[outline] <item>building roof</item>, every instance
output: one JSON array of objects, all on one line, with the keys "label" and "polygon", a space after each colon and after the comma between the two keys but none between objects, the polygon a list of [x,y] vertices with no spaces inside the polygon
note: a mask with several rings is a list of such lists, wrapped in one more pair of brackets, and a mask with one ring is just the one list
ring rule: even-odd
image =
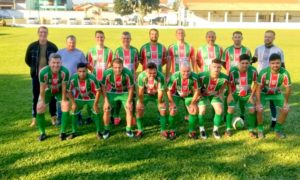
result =
[{"label": "building roof", "polygon": [[183,0],[184,5],[190,10],[201,11],[199,10],[206,11],[259,11],[300,11],[300,1],[296,0],[284,0],[284,4],[282,0]]}]

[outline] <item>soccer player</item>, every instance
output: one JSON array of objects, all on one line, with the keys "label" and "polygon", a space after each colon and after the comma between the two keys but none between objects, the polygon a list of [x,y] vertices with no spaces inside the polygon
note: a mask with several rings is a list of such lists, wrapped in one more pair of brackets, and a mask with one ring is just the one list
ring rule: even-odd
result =
[{"label": "soccer player", "polygon": [[[176,37],[177,41],[176,43],[169,46],[168,51],[168,57],[170,65],[168,63],[167,66],[167,72],[169,68],[172,75],[173,74],[176,72],[180,71],[180,64],[184,62],[187,62],[191,64],[192,66],[192,71],[195,72],[195,56],[194,47],[185,41],[185,33],[184,29],[180,29],[182,28],[176,30]],[[189,116],[185,115],[184,119],[188,121],[189,120]],[[187,108],[186,110],[185,108],[185,113],[188,114]],[[167,82],[168,80],[168,75],[166,78]]]},{"label": "soccer player", "polygon": [[129,137],[134,137],[132,130],[133,106],[134,82],[133,76],[130,70],[122,66],[124,65],[123,61],[119,58],[115,58],[112,62],[112,68],[108,69],[104,71],[104,76],[102,82],[102,88],[104,99],[104,103],[103,107],[104,113],[103,117],[104,121],[104,128],[105,130],[102,138],[107,139],[110,135],[110,125],[109,127],[110,119],[110,113],[111,107],[115,107],[117,101],[121,101],[124,107],[126,114],[126,120],[127,124],[126,129],[126,135]]},{"label": "soccer player", "polygon": [[[263,127],[263,111],[266,101],[273,101],[275,106],[280,107],[280,113],[277,122],[275,126],[275,131],[276,137],[280,138],[284,138],[286,137],[282,130],[282,127],[285,121],[288,114],[289,108],[288,102],[291,91],[291,81],[290,77],[289,72],[282,67],[281,55],[275,53],[270,55],[269,62],[269,67],[266,68],[260,71],[258,78],[259,87],[256,92],[257,100],[257,111],[258,133],[258,138],[264,138]],[[282,93],[280,89],[281,85],[285,87],[285,94]]]},{"label": "soccer player", "polygon": [[[98,105],[101,93],[99,82],[93,74],[88,73],[87,64],[83,63],[79,63],[77,66],[77,72],[71,78],[69,82],[67,90],[68,92],[68,96],[71,102],[71,112],[72,128],[72,132],[68,139],[72,139],[76,137],[78,120],[78,116],[77,115],[85,104],[92,112],[92,119],[95,123],[97,132],[97,138],[100,139],[102,138],[103,128],[103,122],[100,118],[99,109]],[[62,126],[63,130],[61,136],[61,140],[65,140],[66,137],[65,130],[66,127]]]},{"label": "soccer player", "polygon": [[147,65],[146,70],[145,70],[139,74],[137,82],[138,82],[138,89],[137,96],[138,98],[136,106],[137,126],[138,130],[136,134],[136,136],[139,140],[143,135],[143,119],[145,107],[149,101],[155,102],[157,105],[160,115],[161,135],[166,138],[168,138],[168,134],[166,130],[166,104],[164,101],[163,97],[166,89],[166,85],[165,78],[162,72],[158,71],[157,68],[156,64],[153,62],[149,62]]},{"label": "soccer player", "polygon": [[[42,141],[47,138],[45,131],[45,114],[46,104],[48,104],[50,99],[54,97],[60,102],[61,100],[62,116],[62,127],[67,123],[69,112],[68,113],[69,108],[69,104],[66,97],[66,91],[67,85],[69,78],[69,71],[65,67],[61,65],[61,56],[56,53],[52,53],[49,58],[49,65],[44,67],[39,73],[40,89],[40,93],[39,100],[37,106],[37,120],[38,126],[40,133],[39,140]],[[61,128],[61,133],[63,130]]]},{"label": "soccer player", "polygon": [[[149,32],[150,42],[147,43],[142,46],[140,50],[140,61],[143,67],[143,71],[147,69],[147,65],[149,62],[153,62],[156,64],[158,72],[162,72],[162,68],[166,63],[167,65],[167,54],[165,46],[158,42],[159,32],[158,30],[153,28],[154,29],[150,29]],[[170,71],[169,66],[167,70],[166,68],[166,76],[168,80]]]},{"label": "soccer player", "polygon": [[195,139],[197,138],[196,133],[196,124],[198,111],[197,102],[200,96],[200,88],[198,79],[197,74],[191,71],[190,63],[186,61],[181,63],[180,67],[180,71],[173,73],[168,84],[168,89],[167,93],[169,101],[169,109],[170,113],[169,118],[169,130],[170,128],[169,139],[173,141],[176,137],[175,128],[176,130],[175,121],[176,121],[175,116],[177,113],[177,109],[180,101],[184,101],[185,107],[187,108],[189,115],[189,132],[188,137]]},{"label": "soccer player", "polygon": [[88,62],[88,67],[91,72],[93,72],[96,77],[97,80],[100,81],[102,80],[103,76],[105,70],[111,67],[111,63],[113,58],[113,55],[112,50],[104,45],[105,37],[105,35],[103,31],[99,30],[98,29],[95,33],[96,46],[92,48],[91,47],[87,53],[87,54],[86,58]]},{"label": "soccer player", "polygon": [[[242,32],[238,31],[234,31],[232,35],[233,45],[225,49],[223,54],[222,55],[222,59],[224,68],[226,69],[227,75],[229,75],[229,72],[231,68],[238,65],[239,63],[239,59],[240,55],[245,54],[249,55],[251,58],[251,53],[249,49],[246,47],[242,45],[243,36]],[[239,104],[241,113],[240,117],[243,119],[244,119],[245,111],[245,107],[240,103],[243,101],[239,101]],[[224,103],[224,109],[226,115],[227,109],[227,103]],[[228,92],[228,91],[223,95],[227,96]]]},{"label": "soccer player", "polygon": [[[284,68],[285,68],[284,57],[283,51],[273,43],[275,39],[275,32],[272,30],[267,30],[264,35],[264,45],[262,45],[256,48],[255,51],[252,63],[258,62],[258,65],[257,69],[259,74],[261,70],[269,66],[269,59],[271,54],[275,53],[280,55],[281,62],[281,66]],[[270,105],[271,115],[272,116],[271,121],[271,129],[275,129],[273,128],[275,127],[277,118],[276,119],[277,114],[276,111],[276,107],[273,101],[270,101]]]},{"label": "soccer player", "polygon": [[173,74],[178,71],[180,71],[180,64],[183,62],[189,62],[192,66],[194,69],[195,57],[194,50],[193,46],[186,42],[185,41],[185,33],[184,29],[180,29],[182,28],[176,30],[176,36],[177,42],[169,46],[168,51],[168,57],[170,60],[170,72]]},{"label": "soccer player", "polygon": [[[36,125],[36,113],[37,115],[36,109],[40,91],[39,77],[39,73],[42,68],[49,64],[49,54],[57,52],[58,49],[56,45],[47,39],[48,35],[48,28],[44,26],[40,26],[38,29],[38,41],[31,43],[28,47],[26,52],[25,59],[26,64],[30,67],[30,73],[32,80],[32,91],[33,97],[32,102],[32,121],[30,125],[30,127],[32,127]],[[50,100],[49,109],[51,116],[52,125],[55,125],[57,117],[56,116],[56,102],[55,98],[54,98]]]},{"label": "soccer player", "polygon": [[221,59],[222,57],[223,50],[222,49],[219,45],[215,44],[216,38],[216,33],[213,31],[208,31],[206,34],[206,40],[207,44],[199,47],[198,51],[197,52],[197,62],[199,69],[200,67],[200,72],[209,71],[209,66],[211,63],[213,59]]},{"label": "soccer player", "polygon": [[198,104],[199,108],[199,121],[200,137],[203,139],[207,139],[206,130],[205,132],[204,124],[204,120],[205,122],[204,116],[206,112],[206,105],[211,104],[215,112],[213,121],[214,125],[213,130],[213,134],[216,139],[220,139],[221,137],[219,131],[219,127],[221,124],[221,118],[223,111],[223,103],[227,103],[225,99],[224,101],[223,94],[225,89],[228,83],[228,76],[221,72],[222,65],[222,61],[218,59],[213,59],[209,67],[209,71],[205,71],[199,74],[199,79],[202,91],[202,97],[199,102]]},{"label": "soccer player", "polygon": [[[116,58],[120,58],[123,62],[123,66],[128,69],[130,70],[133,75],[134,79],[135,82],[136,78],[136,71],[138,67],[139,63],[138,58],[138,49],[130,45],[131,41],[131,34],[125,30],[122,34],[121,38],[122,42],[122,46],[116,49],[114,56]],[[114,114],[113,112],[114,124],[116,125],[120,124],[121,120],[120,115],[121,101],[117,102],[115,109],[113,109]]]},{"label": "soccer player", "polygon": [[[66,38],[66,48],[60,49],[57,53],[61,56],[62,64],[62,65],[68,69],[70,76],[71,76],[77,72],[77,64],[82,63],[87,63],[84,53],[80,50],[76,48],[76,37],[73,35],[68,35]],[[57,124],[59,125],[61,121],[61,113],[60,108],[61,110],[60,103],[57,103],[58,120]]]},{"label": "soccer player", "polygon": [[258,75],[256,69],[250,65],[251,57],[247,54],[243,54],[239,56],[239,60],[237,66],[232,67],[229,74],[229,87],[230,87],[228,99],[229,100],[226,118],[226,127],[225,136],[230,137],[232,134],[232,122],[234,110],[237,103],[239,102],[240,106],[240,110],[243,107],[247,107],[248,111],[247,121],[248,123],[249,136],[252,138],[256,138],[256,134],[254,132],[255,125],[256,121],[255,106],[255,102],[254,98],[256,90],[257,84],[257,77]]}]

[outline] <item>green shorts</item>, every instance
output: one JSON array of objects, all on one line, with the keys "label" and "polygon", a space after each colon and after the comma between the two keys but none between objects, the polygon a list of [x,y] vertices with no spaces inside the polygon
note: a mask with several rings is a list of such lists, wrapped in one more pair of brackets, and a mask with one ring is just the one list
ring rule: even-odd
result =
[{"label": "green shorts", "polygon": [[[144,96],[143,103],[145,107],[148,103],[149,102],[155,102],[153,103],[158,104],[158,97],[156,96],[151,96],[147,94],[144,94]],[[139,101],[138,99],[137,101]]]},{"label": "green shorts", "polygon": [[186,107],[190,105],[193,98],[194,97],[190,96],[184,97],[184,98],[179,96],[173,95],[173,99],[176,106],[177,108],[179,105],[180,101],[184,101],[184,103]]},{"label": "green shorts", "polygon": [[274,102],[275,106],[280,107],[278,108],[283,108],[284,104],[284,98],[283,94],[277,94],[271,95],[261,94],[261,103],[263,107],[265,106],[267,101],[271,101],[272,100]]},{"label": "green shorts", "polygon": [[220,104],[223,104],[223,99],[222,101],[219,97],[215,96],[205,96],[201,98],[198,103],[198,106],[205,106],[211,104],[218,104],[216,103]]},{"label": "green shorts", "polygon": [[235,107],[238,102],[240,102],[240,104],[245,106],[245,107],[249,109],[254,108],[255,108],[254,104],[253,104],[249,102],[248,102],[250,95],[244,96],[240,96],[237,94],[233,94],[233,98],[234,100],[228,103],[230,104],[227,106],[231,107]]},{"label": "green shorts", "polygon": [[94,114],[98,114],[95,112],[94,113],[93,107],[94,103],[94,99],[92,100],[83,100],[77,99],[75,100],[76,106],[76,110],[75,114],[79,113],[83,108],[85,104],[86,105],[88,106],[88,110],[89,108]]},{"label": "green shorts", "polygon": [[121,101],[121,102],[125,109],[126,107],[126,105],[128,97],[128,93],[107,93],[108,100],[112,108],[116,107],[116,103],[117,101]]},{"label": "green shorts", "polygon": [[52,97],[56,97],[54,98],[58,101],[56,102],[60,102],[62,99],[62,94],[60,93],[52,94],[50,90],[48,88],[45,92],[45,104],[49,104],[50,100],[51,102]]}]

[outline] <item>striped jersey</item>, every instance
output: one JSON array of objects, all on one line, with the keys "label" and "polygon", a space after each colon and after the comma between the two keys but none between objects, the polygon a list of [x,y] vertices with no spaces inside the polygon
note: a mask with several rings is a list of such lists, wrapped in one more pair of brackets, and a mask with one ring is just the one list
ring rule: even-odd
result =
[{"label": "striped jersey", "polygon": [[219,77],[216,79],[212,79],[210,76],[210,71],[206,71],[199,74],[199,80],[202,87],[203,92],[202,95],[205,96],[210,96],[219,95],[219,93],[223,93],[224,92],[219,92],[220,90],[223,86],[225,84],[228,82],[228,76],[223,73],[220,73]]},{"label": "striped jersey", "polygon": [[87,76],[85,80],[80,80],[77,73],[75,73],[71,78],[68,84],[67,91],[69,92],[73,92],[74,96],[75,99],[80,100],[94,100],[96,96],[97,91],[101,90],[100,89],[100,86],[99,82],[93,74],[89,73],[87,73]]},{"label": "striped jersey", "polygon": [[200,61],[201,65],[200,72],[209,71],[209,65],[210,65],[212,60],[215,59],[220,59],[221,61],[223,50],[219,45],[215,44],[213,45],[215,46],[204,45],[199,47],[197,53],[197,60]]},{"label": "striped jersey", "polygon": [[110,66],[113,58],[113,55],[112,50],[105,46],[103,47],[105,48],[100,48],[94,47],[90,49],[89,50],[87,53],[86,58],[90,66],[93,67],[93,72],[96,77],[97,80],[100,81],[102,80],[104,71]]},{"label": "striped jersey", "polygon": [[189,44],[185,42],[184,44],[175,43],[175,44],[169,46],[168,51],[168,56],[170,56],[171,66],[171,73],[174,73],[180,70],[180,64],[185,61],[191,63],[191,61],[194,56],[194,47]]},{"label": "striped jersey", "polygon": [[277,74],[271,72],[271,68],[269,67],[268,67],[260,71],[258,78],[258,84],[260,84],[261,85],[262,93],[270,95],[271,94],[280,94],[281,92],[280,88],[282,84],[284,87],[291,86],[291,79],[289,74],[288,71],[281,67],[278,73],[275,73]]},{"label": "striped jersey", "polygon": [[140,50],[140,60],[144,70],[146,69],[147,63],[152,62],[156,64],[159,72],[162,72],[162,67],[165,63],[166,65],[166,58],[167,54],[165,46],[164,46],[161,44],[160,43],[152,44],[150,42],[143,45]]},{"label": "striped jersey", "polygon": [[147,77],[147,75],[146,71],[144,71],[140,73],[138,77],[138,87],[140,88],[144,88],[144,93],[146,94],[153,95],[157,95],[157,92],[160,91],[164,91],[166,87],[165,77],[164,77],[163,73],[159,72],[158,70],[157,75],[153,80],[152,80]]},{"label": "striped jersey", "polygon": [[191,72],[189,78],[187,79],[183,79],[181,74],[180,71],[173,73],[168,84],[168,90],[171,91],[172,95],[174,95],[182,97],[192,96],[194,92],[200,88],[199,82],[197,76],[197,74],[193,72]]},{"label": "striped jersey", "polygon": [[248,70],[245,72],[240,72],[237,66],[233,66],[235,67],[231,68],[229,76],[229,83],[231,87],[232,93],[234,93],[240,96],[246,96],[251,94],[251,87],[254,82],[257,82],[257,78],[258,74],[256,68],[252,67],[254,66],[249,66]]},{"label": "striped jersey", "polygon": [[40,70],[39,75],[39,80],[40,84],[46,84],[48,89],[50,89],[51,93],[54,94],[58,94],[62,92],[62,84],[65,83],[65,84],[68,83],[69,79],[69,73],[68,69],[63,66],[62,65],[60,69],[57,73],[53,73],[51,70],[50,66],[46,66]]},{"label": "striped jersey", "polygon": [[117,48],[114,54],[115,59],[116,58],[119,58],[123,60],[123,66],[130,70],[134,77],[136,76],[136,67],[137,67],[139,62],[138,60],[139,56],[138,51],[135,47],[131,46],[130,47],[128,50],[121,47]]},{"label": "striped jersey", "polygon": [[245,54],[249,55],[251,58],[251,53],[249,49],[246,47],[242,45],[241,47],[237,48],[233,45],[225,49],[223,54],[222,55],[222,60],[226,65],[226,71],[228,75],[230,70],[233,66],[237,66],[240,60],[239,57],[240,55]]},{"label": "striped jersey", "polygon": [[107,92],[114,93],[127,93],[128,91],[134,84],[133,76],[130,70],[126,68],[123,68],[121,75],[118,76],[114,74],[113,69],[111,68],[108,69],[104,71],[104,76],[101,84],[105,87]]}]

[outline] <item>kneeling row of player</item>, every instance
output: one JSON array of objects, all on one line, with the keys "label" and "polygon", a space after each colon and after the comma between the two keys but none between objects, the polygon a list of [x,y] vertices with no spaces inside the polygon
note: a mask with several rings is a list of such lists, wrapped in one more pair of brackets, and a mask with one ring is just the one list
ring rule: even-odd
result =
[{"label": "kneeling row of player", "polygon": [[[61,66],[61,60],[59,54],[51,54],[49,64],[40,71],[41,92],[37,108],[37,120],[40,133],[39,140],[43,140],[47,137],[45,133],[45,117],[44,113],[49,99],[54,96],[62,103],[62,122],[60,136],[61,140],[68,138],[72,139],[76,136],[77,128],[77,115],[85,104],[92,110],[92,118],[96,125],[97,133],[97,137],[107,139],[110,135],[110,123],[111,109],[116,106],[117,102],[122,102],[126,112],[126,136],[141,138],[143,135],[143,117],[146,104],[150,101],[156,102],[158,110],[160,114],[160,121],[161,135],[172,140],[176,138],[175,125],[177,110],[180,101],[183,101],[189,114],[189,138],[197,139],[196,130],[196,125],[198,120],[201,139],[206,139],[207,137],[204,125],[204,117],[207,105],[211,104],[215,112],[213,121],[214,125],[213,130],[213,135],[216,139],[220,139],[219,127],[222,121],[223,105],[228,106],[226,114],[226,136],[231,136],[232,122],[235,105],[239,103],[241,109],[248,108],[247,123],[250,137],[255,138],[264,138],[262,113],[266,101],[272,100],[281,110],[275,129],[276,136],[283,139],[285,135],[282,131],[282,125],[285,120],[289,110],[288,101],[291,90],[290,86],[291,82],[289,74],[281,65],[280,55],[274,54],[271,55],[269,61],[269,67],[261,71],[259,75],[254,67],[250,65],[250,57],[245,54],[241,55],[239,64],[231,69],[229,77],[221,72],[222,63],[219,59],[212,60],[209,71],[198,74],[191,71],[189,62],[181,62],[180,71],[173,73],[168,83],[167,83],[163,74],[157,71],[157,66],[153,63],[149,63],[146,70],[140,73],[137,80],[137,87],[138,85],[136,106],[134,106],[134,80],[133,76],[129,70],[123,67],[122,59],[115,58],[112,63],[112,68],[105,70],[102,82],[98,82],[94,75],[90,74],[87,69],[86,64],[80,63],[77,68],[77,73],[69,79],[68,71],[65,67]],[[71,106],[72,133],[67,137],[66,132],[69,116],[69,110]],[[98,106],[101,92],[104,98],[103,109],[103,121],[101,120],[99,106]],[[133,112],[136,112],[137,130],[135,136],[132,129]],[[281,94],[280,87],[282,84],[286,89],[285,95]],[[168,106],[164,100],[164,95],[167,88]],[[257,136],[254,131],[257,123]],[[167,117],[167,108],[170,114]],[[70,106],[67,97],[69,98],[71,104]],[[167,121],[169,126],[167,131]]]}]

